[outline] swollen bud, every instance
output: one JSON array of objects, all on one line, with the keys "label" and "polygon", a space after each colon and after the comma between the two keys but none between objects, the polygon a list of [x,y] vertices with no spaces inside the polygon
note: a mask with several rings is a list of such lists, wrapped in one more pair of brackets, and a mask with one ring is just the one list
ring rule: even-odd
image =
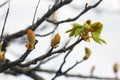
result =
[{"label": "swollen bud", "polygon": [[53,48],[57,48],[59,43],[60,43],[60,36],[58,32],[51,41],[51,47]]},{"label": "swollen bud", "polygon": [[0,50],[0,61],[4,61],[5,59],[5,55],[4,57],[5,53],[4,51],[1,52]]},{"label": "swollen bud", "polygon": [[27,39],[26,46],[28,50],[33,50],[35,45],[35,43],[36,41],[34,32],[30,29],[27,31]]},{"label": "swollen bud", "polygon": [[117,63],[116,62],[113,66],[114,73],[117,73],[119,69],[119,64]]},{"label": "swollen bud", "polygon": [[91,53],[91,50],[89,48],[85,47],[85,57],[84,55],[83,59],[86,60],[90,57]]}]

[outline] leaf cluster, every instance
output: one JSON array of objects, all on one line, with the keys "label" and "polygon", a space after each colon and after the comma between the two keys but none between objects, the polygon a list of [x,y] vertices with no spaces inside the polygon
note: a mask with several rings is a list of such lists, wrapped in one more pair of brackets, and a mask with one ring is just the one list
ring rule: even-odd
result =
[{"label": "leaf cluster", "polygon": [[69,33],[69,37],[76,36],[74,37],[78,36],[82,37],[84,40],[85,41],[90,42],[90,38],[91,38],[97,43],[102,44],[102,43],[106,44],[106,41],[102,39],[101,39],[100,35],[102,31],[103,27],[103,24],[100,22],[95,22],[93,23],[89,20],[87,20],[83,25],[76,23],[74,23],[72,24],[73,28],[66,31],[66,33]]}]

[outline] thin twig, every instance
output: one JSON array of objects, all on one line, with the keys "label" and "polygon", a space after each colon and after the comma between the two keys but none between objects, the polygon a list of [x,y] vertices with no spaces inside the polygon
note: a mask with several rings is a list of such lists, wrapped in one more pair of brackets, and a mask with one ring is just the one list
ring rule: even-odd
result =
[{"label": "thin twig", "polygon": [[32,70],[36,70],[34,71],[39,70],[39,68],[41,65],[46,63],[50,61],[51,60],[52,60],[60,55],[60,54],[53,56],[45,60],[40,62],[37,66],[32,69]]},{"label": "thin twig", "polygon": [[32,24],[33,26],[35,19],[38,8],[39,4],[40,4],[40,0],[39,0],[35,10],[33,19]]},{"label": "thin twig", "polygon": [[84,61],[84,59],[80,60],[82,61],[77,62],[72,66],[69,68],[64,72],[62,73],[65,74],[75,67],[76,66]]},{"label": "thin twig", "polygon": [[38,34],[36,34],[36,36],[43,37],[47,36],[53,33],[54,33],[57,28],[57,25],[52,31],[42,35]]},{"label": "thin twig", "polygon": [[2,41],[3,35],[5,28],[6,22],[8,17],[10,6],[10,0],[9,1],[7,12],[5,18],[4,24],[3,25],[2,32],[0,38],[0,43]]},{"label": "thin twig", "polygon": [[66,60],[68,56],[72,50],[73,49],[69,50],[65,56],[63,61],[61,65],[60,66],[60,67],[53,78],[51,79],[54,80],[59,76],[62,75],[62,69],[64,65],[66,62]]}]

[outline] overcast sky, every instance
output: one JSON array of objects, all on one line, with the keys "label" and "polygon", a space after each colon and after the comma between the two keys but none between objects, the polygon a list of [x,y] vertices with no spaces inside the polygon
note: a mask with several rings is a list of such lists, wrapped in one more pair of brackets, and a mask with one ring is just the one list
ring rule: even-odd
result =
[{"label": "overcast sky", "polygon": [[[82,23],[89,19],[91,19],[93,22],[98,21],[102,22],[104,25],[103,31],[101,35],[101,36],[105,41],[106,39],[107,44],[105,44],[101,45],[96,43],[91,40],[91,42],[89,43],[83,42],[78,45],[74,51],[75,54],[71,54],[70,58],[67,60],[71,60],[72,56],[74,56],[74,61],[71,61],[72,62],[67,64],[67,65],[71,65],[73,63],[77,60],[81,60],[78,57],[79,54],[78,51],[81,53],[80,58],[82,58],[81,54],[82,55],[84,55],[84,47],[90,47],[92,50],[92,55],[89,60],[80,65],[73,70],[74,72],[72,73],[80,73],[78,72],[88,75],[91,67],[91,66],[95,65],[96,66],[95,75],[102,76],[114,76],[113,72],[112,67],[115,62],[118,62],[120,65],[120,36],[119,38],[120,30],[120,16],[118,12],[118,9],[120,13],[120,1],[118,0],[103,0],[103,1],[99,6],[98,8],[94,10],[94,9],[88,12],[82,16],[76,21],[74,21],[82,24]],[[31,25],[34,11],[36,5],[38,0],[11,0],[10,12],[6,26],[5,33],[11,34],[22,29],[23,29],[28,26]],[[71,17],[73,17],[78,14],[81,10],[82,9],[78,10],[74,9],[74,7],[66,6],[57,12],[59,17],[58,18],[59,20]],[[38,10],[37,17],[41,18],[40,17],[47,11],[49,5],[53,3],[52,2],[53,0],[41,0],[40,6]],[[0,27],[1,25],[2,27],[4,19],[6,10],[7,9],[7,5],[2,8],[0,8]],[[82,7],[83,5],[83,3],[88,2],[92,4],[92,0],[74,0],[74,2],[70,5],[74,6],[74,5]],[[21,52],[22,49],[24,49],[24,47],[22,48],[16,46],[17,52]],[[63,32],[64,32],[63,25],[63,24],[61,24],[59,30],[63,30]],[[14,49],[14,45],[13,44],[9,50],[10,51],[14,51],[11,49]],[[65,39],[64,34],[65,33],[60,32],[63,37],[63,39]],[[70,28],[70,23],[66,24],[64,24],[64,26],[69,26]],[[15,80],[20,80],[24,77],[22,76]],[[13,80],[14,77],[9,77],[9,79],[10,80]],[[0,3],[4,2],[6,0],[0,0]],[[2,76],[4,78],[3,80],[9,80],[7,79],[5,79],[6,76]],[[7,55],[8,59],[9,58],[13,56]],[[55,79],[57,80],[61,80],[61,78],[59,79]],[[104,10],[102,11],[98,12],[100,11],[98,10]],[[0,76],[0,80],[2,80],[1,77]],[[1,30],[1,26],[0,28],[0,32]],[[43,44],[44,45],[42,41],[41,44]],[[24,78],[26,80],[28,79],[26,77],[26,79]],[[48,65],[44,66],[45,67]],[[48,1],[50,1],[49,3]],[[50,68],[52,68],[51,66]],[[63,77],[62,79],[64,79]],[[29,78],[28,80],[30,80]],[[56,63],[57,65],[57,62]],[[120,76],[120,73],[119,74]],[[1,73],[0,75],[1,76]]]}]

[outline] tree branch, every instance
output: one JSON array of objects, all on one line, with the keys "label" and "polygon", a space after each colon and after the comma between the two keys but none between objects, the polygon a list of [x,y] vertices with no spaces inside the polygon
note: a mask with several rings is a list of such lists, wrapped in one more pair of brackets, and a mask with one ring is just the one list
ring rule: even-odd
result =
[{"label": "tree branch", "polygon": [[51,16],[51,14],[65,5],[66,5],[72,2],[74,0],[66,0],[61,3],[57,5],[53,5],[53,7],[46,12],[41,19],[37,20],[38,21],[34,24],[30,26],[27,26],[29,27],[24,30],[20,30],[22,31],[17,32],[6,37],[5,38],[2,45],[2,51],[6,51],[6,47],[8,43],[9,42],[13,39],[21,37],[27,33],[28,29],[35,30],[37,27],[38,29],[38,27],[41,23],[45,21],[45,19]]},{"label": "tree branch", "polygon": [[82,38],[76,41],[76,42],[69,46],[65,48],[65,47],[62,48],[56,51],[52,52],[50,51],[45,54],[34,59],[29,62],[28,62],[24,64],[19,64],[19,66],[24,67],[26,67],[33,64],[37,63],[39,61],[51,56],[57,53],[61,53],[66,52],[66,51],[71,49],[75,47],[78,43],[80,43],[83,39]]},{"label": "tree branch", "polygon": [[57,25],[62,23],[69,22],[77,20],[77,19],[88,11],[92,9],[93,8],[97,7],[103,0],[100,0],[92,6],[89,6],[85,7],[85,9],[81,12],[79,12],[81,13],[76,16],[77,17],[71,18],[57,22],[52,21],[48,19],[45,20],[49,22]]},{"label": "tree branch", "polygon": [[[67,73],[62,76],[69,77],[79,78],[86,79],[93,79],[106,80],[116,80],[116,78],[112,77],[105,77],[95,76],[91,76],[87,75],[89,76],[80,74],[73,74]],[[36,71],[40,72],[51,73],[49,74],[54,74],[58,71],[52,70],[42,69],[37,69]],[[118,80],[120,80],[119,78]]]}]

